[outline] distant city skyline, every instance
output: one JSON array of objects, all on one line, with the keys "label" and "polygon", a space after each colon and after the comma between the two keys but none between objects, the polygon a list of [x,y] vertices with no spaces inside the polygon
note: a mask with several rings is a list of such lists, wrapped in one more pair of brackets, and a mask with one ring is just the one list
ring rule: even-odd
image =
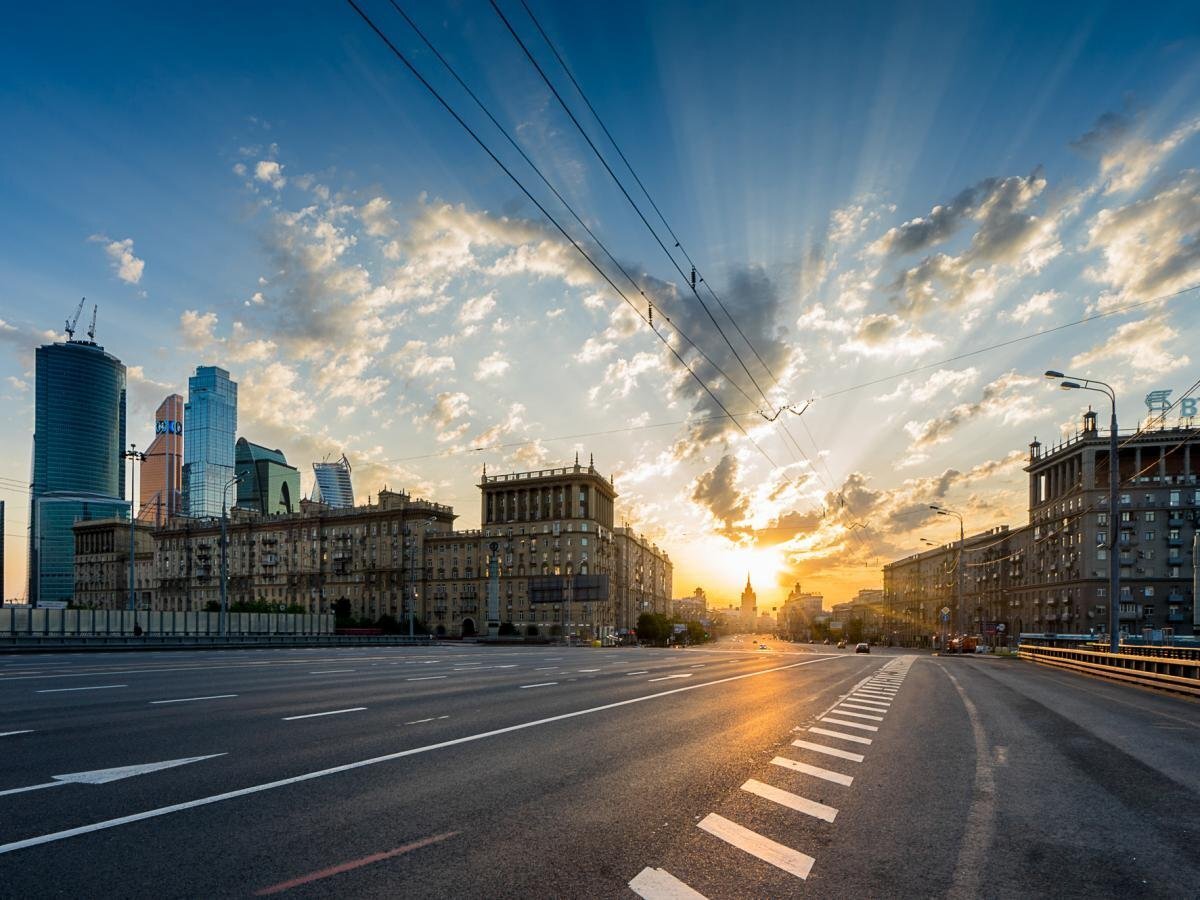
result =
[{"label": "distant city skyline", "polygon": [[[28,8],[0,39],[6,153],[0,161],[0,230],[0,489],[7,500],[6,576],[10,596],[25,583],[36,347],[53,340],[82,295],[98,307],[98,339],[128,367],[128,442],[150,446],[156,406],[199,366],[219,365],[238,383],[238,434],[285,454],[311,493],[310,462],[348,455],[359,503],[385,486],[453,505],[469,528],[477,515],[476,474],[562,465],[582,450],[614,481],[629,522],[671,554],[678,585],[704,585],[714,605],[736,600],[749,568],[761,605],[774,606],[797,580],[834,603],[881,584],[882,564],[953,536],[928,503],[963,509],[969,532],[1027,519],[1023,451],[1035,435],[1048,445],[1076,427],[1086,402],[1040,378],[1049,367],[1115,382],[1122,427],[1147,418],[1146,394],[1168,388],[1176,400],[1196,381],[1196,284],[1200,283],[1200,33],[1192,4],[1028,7],[857,3],[813,13],[793,4],[701,5],[671,1],[649,5],[618,2],[582,15],[569,5],[529,4],[668,223],[665,227],[519,5],[507,13],[662,241],[660,247],[488,4],[414,4],[409,13],[634,280],[627,281],[385,2],[364,7],[632,301],[627,305],[347,7],[245,8],[235,29],[221,9],[189,9],[186,29],[173,17],[69,3],[70,34],[56,26],[63,9]],[[669,336],[718,401],[687,373],[660,339]],[[726,334],[721,336],[691,290],[691,259],[697,264],[697,290]],[[713,371],[675,330],[683,330],[725,374]]]}]

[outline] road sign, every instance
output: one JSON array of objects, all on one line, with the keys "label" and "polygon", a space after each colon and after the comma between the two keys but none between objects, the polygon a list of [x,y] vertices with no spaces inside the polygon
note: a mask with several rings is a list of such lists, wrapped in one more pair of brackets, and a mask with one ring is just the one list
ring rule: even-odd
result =
[{"label": "road sign", "polygon": [[948,606],[943,606],[940,610],[943,616],[943,617],[948,616],[951,610]]}]

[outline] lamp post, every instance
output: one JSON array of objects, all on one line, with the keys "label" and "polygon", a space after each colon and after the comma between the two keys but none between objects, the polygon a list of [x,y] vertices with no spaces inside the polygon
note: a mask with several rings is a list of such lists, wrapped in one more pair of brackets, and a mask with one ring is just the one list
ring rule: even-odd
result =
[{"label": "lamp post", "polygon": [[1117,513],[1119,482],[1118,435],[1115,390],[1109,385],[1100,381],[1065,375],[1061,372],[1049,370],[1044,373],[1048,379],[1061,379],[1060,387],[1065,390],[1083,389],[1104,394],[1109,398],[1111,406],[1109,456],[1109,529],[1110,533],[1109,548],[1109,614],[1110,652],[1118,653],[1120,649],[1119,626],[1120,581]]},{"label": "lamp post", "polygon": [[[410,526],[406,524],[404,529],[406,548],[409,560],[408,581],[406,588],[406,598],[408,609],[408,635],[412,640],[415,636],[414,619],[414,611],[416,596],[415,589],[412,583],[415,566],[415,540],[410,540],[411,532]],[[429,518],[422,523],[421,527],[426,528],[437,520],[434,518]]]},{"label": "lamp post", "polygon": [[957,558],[955,564],[955,602],[956,606],[955,625],[959,636],[963,637],[964,633],[962,589],[962,572],[964,565],[964,556],[965,534],[963,517],[957,512],[932,503],[929,508],[941,515],[951,516],[959,520],[960,530]]},{"label": "lamp post", "polygon": [[130,525],[129,576],[129,610],[136,611],[135,574],[135,534],[137,514],[136,474],[137,470],[137,463],[144,460],[147,455],[143,452],[137,452],[135,443],[130,443],[130,450],[122,452],[123,457],[131,460]]},{"label": "lamp post", "polygon": [[242,476],[235,476],[224,485],[222,497],[221,532],[221,561],[219,631],[222,638],[228,638],[227,557],[227,545],[228,541],[227,526],[227,497],[229,487],[238,484],[242,481]]}]

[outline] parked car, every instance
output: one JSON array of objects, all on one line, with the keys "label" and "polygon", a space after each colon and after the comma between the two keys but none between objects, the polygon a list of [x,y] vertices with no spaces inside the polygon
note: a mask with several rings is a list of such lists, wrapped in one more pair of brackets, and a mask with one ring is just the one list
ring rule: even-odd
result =
[{"label": "parked car", "polygon": [[861,642],[856,645],[855,652],[858,653],[870,653],[870,647],[868,643],[864,642]]}]

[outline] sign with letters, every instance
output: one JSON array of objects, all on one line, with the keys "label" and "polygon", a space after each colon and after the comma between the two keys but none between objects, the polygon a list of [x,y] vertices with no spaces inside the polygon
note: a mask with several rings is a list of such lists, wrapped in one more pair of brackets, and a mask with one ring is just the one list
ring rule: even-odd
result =
[{"label": "sign with letters", "polygon": [[[1147,394],[1144,401],[1148,411],[1152,413],[1157,413],[1164,416],[1170,411],[1173,405],[1168,399],[1173,391],[1169,389],[1158,389]],[[1196,416],[1198,411],[1198,399],[1189,397],[1184,397],[1178,401],[1179,408],[1178,413],[1181,418],[1191,418]]]},{"label": "sign with letters", "polygon": [[173,434],[183,435],[182,422],[175,420],[156,420],[156,425],[155,434]]}]

